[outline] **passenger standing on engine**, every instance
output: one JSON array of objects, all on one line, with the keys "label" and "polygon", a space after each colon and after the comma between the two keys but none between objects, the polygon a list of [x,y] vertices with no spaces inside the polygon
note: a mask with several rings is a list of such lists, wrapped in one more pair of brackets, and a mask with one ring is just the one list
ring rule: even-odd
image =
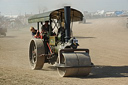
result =
[{"label": "passenger standing on engine", "polygon": [[65,39],[64,40],[65,34],[64,21],[63,23],[62,21],[61,26],[58,30],[57,37],[58,35],[58,39],[59,37],[63,43]]},{"label": "passenger standing on engine", "polygon": [[48,36],[47,36],[49,32],[49,27],[51,26],[47,23],[49,23],[49,21],[45,21],[45,22],[44,26],[42,22],[41,21],[42,27],[41,26],[42,36],[44,40],[45,53],[46,54],[48,54],[48,50],[49,52],[47,44],[48,42]]}]

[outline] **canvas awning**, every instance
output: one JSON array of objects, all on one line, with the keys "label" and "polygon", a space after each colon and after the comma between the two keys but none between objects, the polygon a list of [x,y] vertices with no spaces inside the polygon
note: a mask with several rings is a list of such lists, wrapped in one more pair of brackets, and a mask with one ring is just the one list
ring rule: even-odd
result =
[{"label": "canvas awning", "polygon": [[[41,22],[48,21],[51,19],[49,18],[54,19],[59,19],[61,16],[63,20],[64,18],[64,8],[60,9],[59,9],[52,11],[47,12],[34,15],[30,17],[29,16],[28,22],[30,23]],[[75,9],[71,8],[71,14],[70,12],[71,20],[72,21],[74,22],[75,21],[82,21],[83,19],[83,14],[79,11]]]}]

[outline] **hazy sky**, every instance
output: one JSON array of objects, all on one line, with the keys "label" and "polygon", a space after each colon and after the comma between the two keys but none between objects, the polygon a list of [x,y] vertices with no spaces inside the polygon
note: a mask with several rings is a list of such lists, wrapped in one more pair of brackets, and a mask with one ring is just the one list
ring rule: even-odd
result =
[{"label": "hazy sky", "polygon": [[128,0],[0,0],[0,11],[2,15],[5,14],[25,14],[26,11],[27,14],[34,13],[32,14],[37,13],[39,13],[39,9],[40,11],[41,12],[46,11],[54,9],[59,8],[65,5],[69,5],[73,7],[74,8],[78,9],[82,11],[88,11],[90,12],[98,10],[112,11],[119,10],[128,10]]}]

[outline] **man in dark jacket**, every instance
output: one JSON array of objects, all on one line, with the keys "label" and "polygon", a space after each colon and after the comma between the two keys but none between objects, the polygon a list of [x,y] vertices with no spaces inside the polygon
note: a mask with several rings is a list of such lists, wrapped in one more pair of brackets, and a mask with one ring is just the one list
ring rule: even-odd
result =
[{"label": "man in dark jacket", "polygon": [[48,25],[49,21],[45,21],[45,22],[44,26],[43,23],[41,28],[42,32],[46,32],[47,31],[48,33],[49,29],[49,23]]},{"label": "man in dark jacket", "polygon": [[30,27],[30,31],[32,32],[32,36],[35,36],[37,32],[37,31],[34,27]]},{"label": "man in dark jacket", "polygon": [[40,37],[40,32],[33,27],[30,27],[30,31],[32,32],[32,36],[36,38],[40,38],[41,36]]}]

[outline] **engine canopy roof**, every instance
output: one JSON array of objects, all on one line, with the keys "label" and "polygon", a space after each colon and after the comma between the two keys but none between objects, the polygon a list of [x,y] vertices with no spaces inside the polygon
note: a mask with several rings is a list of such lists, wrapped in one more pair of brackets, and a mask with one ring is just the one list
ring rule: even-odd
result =
[{"label": "engine canopy roof", "polygon": [[[38,14],[36,14],[28,18],[28,22],[31,23],[42,22],[49,21],[51,19],[60,19],[60,16],[63,20],[64,18],[64,8],[60,8],[62,9],[59,9],[51,11]],[[73,22],[78,21],[82,21],[83,19],[83,14],[79,11],[75,9],[71,8],[71,14],[70,12],[71,21]]]}]

